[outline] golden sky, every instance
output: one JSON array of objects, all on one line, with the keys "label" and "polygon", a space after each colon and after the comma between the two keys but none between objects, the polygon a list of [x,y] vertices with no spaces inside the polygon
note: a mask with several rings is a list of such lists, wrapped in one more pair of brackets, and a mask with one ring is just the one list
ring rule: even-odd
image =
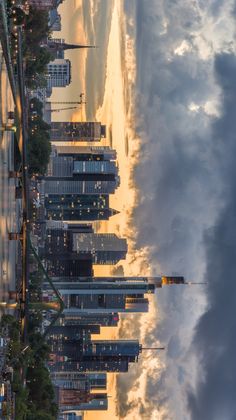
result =
[{"label": "golden sky", "polygon": [[[125,23],[122,11],[122,0],[115,0],[112,18],[107,55],[107,62],[103,64],[106,69],[106,79],[103,103],[96,113],[96,120],[106,124],[109,135],[101,144],[109,145],[117,151],[117,158],[119,167],[120,185],[115,194],[110,196],[110,204],[112,208],[119,210],[120,214],[114,216],[107,222],[101,223],[99,232],[116,232],[119,236],[128,238],[129,250],[126,261],[122,261],[125,273],[129,275],[140,274],[140,263],[143,259],[145,252],[136,253],[135,258],[138,262],[134,263],[132,244],[133,227],[130,227],[130,219],[131,211],[135,203],[136,193],[133,185],[131,172],[134,164],[137,160],[139,141],[135,139],[132,129],[132,111],[129,106],[127,111],[127,98],[132,84],[135,80],[135,70],[134,55],[132,51],[132,43],[128,38],[124,39],[123,35]],[[75,78],[78,92],[85,91],[85,73],[87,52],[83,51],[75,55],[73,52],[72,69],[76,68],[76,75],[72,79],[71,86],[63,91],[60,96],[65,95],[65,100],[74,95],[75,89]],[[108,380],[109,410],[105,412],[87,412],[84,420],[114,420],[119,418],[116,414],[116,374],[108,374]],[[87,42],[83,28],[82,0],[75,0],[73,6],[73,10],[78,15],[76,31],[72,26],[64,25],[62,35],[68,42]],[[103,328],[100,338],[114,339],[118,337],[119,328]],[[68,1],[61,5],[61,12],[63,16],[63,22],[69,22],[73,11],[68,6]],[[113,267],[105,266],[95,266],[95,275],[109,275]],[[72,114],[70,118],[77,121],[86,117],[79,111]],[[61,120],[61,114],[55,114],[55,120]],[[58,90],[54,89],[54,98],[58,97]]]}]

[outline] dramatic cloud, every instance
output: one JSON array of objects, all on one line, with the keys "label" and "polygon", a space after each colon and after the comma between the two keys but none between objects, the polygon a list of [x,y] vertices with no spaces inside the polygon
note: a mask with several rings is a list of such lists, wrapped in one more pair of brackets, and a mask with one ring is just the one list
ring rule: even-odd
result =
[{"label": "dramatic cloud", "polygon": [[[235,86],[236,74],[234,37],[235,23],[233,15],[236,9],[234,1],[185,1],[137,0],[132,7],[127,5],[127,14],[136,11],[137,81],[136,115],[137,129],[140,139],[139,161],[134,171],[134,180],[139,191],[138,204],[132,216],[136,227],[136,247],[148,249],[149,260],[153,274],[164,273],[184,274],[186,278],[195,281],[207,281],[207,287],[162,289],[159,293],[149,318],[140,318],[140,337],[143,343],[164,343],[167,348],[165,356],[160,358],[154,354],[141,355],[139,367],[133,366],[130,375],[119,379],[120,389],[126,390],[125,398],[119,393],[119,413],[122,419],[190,420],[235,419],[235,406],[232,392],[235,388],[234,354],[235,342],[235,323],[233,314],[235,297],[233,280],[235,247],[236,242],[234,231],[236,209],[234,161],[236,149],[235,128],[236,91]],[[198,319],[205,307],[205,288],[208,308],[198,325],[192,347],[193,331]]]},{"label": "dramatic cloud", "polygon": [[193,344],[193,349],[196,353],[200,362],[201,374],[198,378],[197,390],[189,393],[189,408],[193,420],[204,419],[220,419],[234,420],[236,416],[236,403],[235,399],[236,379],[235,351],[236,343],[236,321],[235,316],[236,288],[235,275],[236,265],[235,261],[236,249],[236,236],[235,232],[236,222],[236,167],[235,163],[236,149],[236,121],[235,117],[236,103],[236,56],[231,54],[216,55],[215,66],[217,80],[222,89],[222,117],[214,123],[213,128],[215,143],[215,152],[220,170],[225,183],[225,187],[222,196],[224,206],[214,227],[205,234],[205,243],[207,251],[207,267],[206,278],[208,283],[207,287],[208,309],[198,324]]}]

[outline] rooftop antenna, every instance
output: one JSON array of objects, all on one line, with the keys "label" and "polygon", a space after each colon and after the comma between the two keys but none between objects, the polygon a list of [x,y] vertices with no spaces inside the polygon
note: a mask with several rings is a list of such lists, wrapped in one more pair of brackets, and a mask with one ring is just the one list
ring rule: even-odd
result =
[{"label": "rooftop antenna", "polygon": [[165,347],[142,347],[142,350],[154,350],[152,351],[157,350],[165,350]]},{"label": "rooftop antenna", "polygon": [[185,285],[203,285],[207,284],[207,282],[184,282]]}]

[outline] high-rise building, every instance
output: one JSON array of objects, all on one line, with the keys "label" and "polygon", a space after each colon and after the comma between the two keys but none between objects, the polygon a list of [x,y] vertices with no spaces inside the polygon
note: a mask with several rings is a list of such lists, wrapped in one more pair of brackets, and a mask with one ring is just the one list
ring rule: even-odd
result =
[{"label": "high-rise building", "polygon": [[90,385],[90,389],[93,390],[105,390],[107,387],[107,377],[106,373],[91,373],[87,375]]},{"label": "high-rise building", "polygon": [[[89,160],[88,156],[85,154],[77,156],[69,155],[65,156],[61,155],[52,155],[48,167],[47,175],[44,178],[41,183],[41,193],[46,196],[59,195],[105,195],[112,194],[119,185],[120,180],[118,174],[118,168],[114,160]],[[80,158],[84,158],[86,160],[80,160]]]},{"label": "high-rise building", "polygon": [[88,273],[86,275],[92,275],[93,272],[92,267],[93,259],[91,253],[83,254],[79,254],[73,251],[73,232],[92,232],[92,225],[84,224],[78,224],[70,225],[57,221],[47,221],[47,227],[45,239],[45,245],[41,256],[45,259],[48,273],[49,275],[58,277],[63,276],[74,276],[83,275],[80,273]]},{"label": "high-rise building", "polygon": [[61,411],[58,415],[58,420],[82,420],[84,419],[84,415],[82,411],[78,411],[74,412],[70,411]]},{"label": "high-rise building", "polygon": [[77,180],[75,176],[66,179],[50,177],[45,178],[42,182],[42,192],[45,196],[50,195],[86,195],[94,195],[113,194],[119,185],[120,181],[118,176],[111,180]]},{"label": "high-rise building", "polygon": [[87,142],[100,141],[101,139],[106,137],[106,126],[101,124],[100,122],[51,122],[51,128],[50,133],[51,141],[55,142],[64,141],[62,142],[69,141],[85,141]]},{"label": "high-rise building", "polygon": [[118,175],[118,168],[116,165],[115,161],[107,160],[77,160],[72,156],[55,156],[50,158],[50,163],[48,167],[48,172],[46,178],[51,177],[60,178],[75,177],[75,179],[84,181],[89,180],[114,180]]},{"label": "high-rise building", "polygon": [[107,220],[112,216],[118,214],[119,212],[109,207],[109,195],[79,195],[73,194],[69,195],[57,195],[47,195],[44,200],[45,212],[46,219],[52,220],[73,221],[84,221]]},{"label": "high-rise building", "polygon": [[109,326],[117,326],[119,321],[119,314],[117,313],[89,313],[79,314],[75,312],[71,312],[67,314],[63,314],[60,320],[60,324],[63,325],[84,325],[88,324],[92,325],[97,324],[104,327]]},{"label": "high-rise building", "polygon": [[52,146],[52,148],[58,156],[72,156],[75,160],[90,161],[105,161],[103,160],[111,161],[116,160],[117,156],[116,151],[108,146],[77,146],[69,145],[71,146],[63,145],[57,146]]},{"label": "high-rise building", "polygon": [[[61,18],[60,14],[59,14],[57,9],[55,8],[56,9],[51,9],[49,12],[49,25],[51,30],[54,31],[61,31]],[[64,58],[64,56],[62,57],[57,56],[57,58]]]},{"label": "high-rise building", "polygon": [[65,389],[79,389],[84,391],[97,390],[105,390],[107,386],[107,378],[106,373],[94,373],[86,374],[66,372],[57,372],[51,374],[51,378],[53,385]]},{"label": "high-rise building", "polygon": [[[121,259],[125,258],[127,250],[127,243],[125,239],[118,238],[115,234],[96,234],[91,232],[90,225],[85,225],[73,224],[69,225],[65,223],[62,228],[56,229],[57,228],[48,229],[45,240],[44,257],[47,261],[52,261],[55,266],[62,264],[63,261],[90,260],[92,257],[92,262],[95,264],[116,264]],[[84,226],[88,226],[88,230],[84,231]],[[56,223],[56,221],[50,221],[48,222]],[[54,277],[60,276],[51,274]]]},{"label": "high-rise building", "polygon": [[86,331],[89,335],[94,334],[99,334],[100,332],[100,325],[94,325],[88,324],[86,325],[55,325],[50,328],[50,335],[49,339],[52,340],[57,339],[62,337],[67,340],[73,339],[77,339],[82,338]]},{"label": "high-rise building", "polygon": [[129,362],[127,357],[116,356],[118,357],[105,358],[107,360],[99,360],[95,359],[79,361],[80,362],[74,361],[68,361],[67,359],[61,360],[62,358],[58,356],[58,361],[55,361],[53,365],[50,366],[50,372],[58,372],[62,371],[69,372],[122,372],[128,372]]},{"label": "high-rise building", "polygon": [[95,341],[88,341],[84,342],[80,341],[59,341],[57,348],[54,346],[55,357],[53,357],[53,361],[50,365],[50,369],[53,375],[57,372],[76,372],[127,372],[129,363],[133,362],[137,362],[139,354],[142,350],[142,347],[137,340],[97,340]]},{"label": "high-rise building", "polygon": [[127,251],[127,243],[126,239],[118,238],[116,234],[111,234],[81,233],[73,233],[73,250],[81,255],[86,254],[91,254],[93,259],[93,264],[114,265],[122,259],[125,259]]},{"label": "high-rise building", "polygon": [[85,391],[84,392],[80,390],[76,389],[67,389],[56,387],[55,388],[56,399],[61,410],[107,410],[108,406],[107,394],[103,393],[95,393],[91,394]]},{"label": "high-rise building", "polygon": [[71,64],[69,60],[67,59],[55,59],[54,61],[50,61],[48,65],[47,66],[47,88],[49,89],[55,87],[64,87],[70,84],[71,78]]},{"label": "high-rise building", "polygon": [[85,390],[89,391],[90,390],[105,390],[107,386],[107,377],[106,373],[88,373],[84,374],[84,373],[61,371],[56,372],[51,372],[51,379],[54,385],[64,388],[70,388]]},{"label": "high-rise building", "polygon": [[139,344],[138,340],[97,340],[95,341],[90,341],[89,343],[85,343],[83,347],[83,359],[91,357],[95,360],[95,358],[102,360],[103,358],[110,357],[124,356],[130,358],[133,362],[133,357],[135,362],[138,358],[139,354],[142,350],[142,346]]},{"label": "high-rise building", "polygon": [[82,256],[73,254],[74,255],[65,255],[63,259],[62,257],[63,254],[59,256],[53,255],[49,257],[51,258],[47,258],[47,271],[50,276],[72,276],[89,275],[93,275],[93,264],[91,256],[87,255]]},{"label": "high-rise building", "polygon": [[[102,312],[109,313],[116,311],[123,312],[147,312],[149,302],[146,294],[154,293],[156,288],[160,288],[166,284],[184,284],[184,277],[169,276],[171,277],[94,277],[69,279],[62,281],[54,278],[54,283],[63,298],[65,306],[64,313],[65,317],[74,316],[88,313],[93,314]],[[46,284],[44,286],[46,290],[49,286]]]}]

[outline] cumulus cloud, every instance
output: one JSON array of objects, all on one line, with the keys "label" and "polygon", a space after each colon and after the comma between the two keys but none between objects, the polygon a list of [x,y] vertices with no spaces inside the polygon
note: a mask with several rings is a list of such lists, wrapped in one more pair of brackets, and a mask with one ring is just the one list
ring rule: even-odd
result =
[{"label": "cumulus cloud", "polygon": [[[196,281],[207,280],[206,293],[208,309],[199,322],[192,348],[193,330],[199,317],[205,309],[205,289],[183,287],[161,290],[157,296],[149,318],[139,322],[143,343],[158,342],[165,344],[167,348],[165,356],[160,359],[157,355],[142,355],[139,367],[132,367],[131,374],[124,381],[121,376],[118,383],[127,390],[125,400],[120,399],[119,412],[122,418],[135,418],[139,419],[186,420],[191,416],[192,420],[235,419],[235,407],[230,389],[235,389],[235,372],[229,368],[233,361],[233,349],[235,345],[235,334],[229,330],[235,330],[233,311],[233,257],[235,250],[234,226],[235,200],[234,174],[235,140],[235,90],[235,50],[234,39],[235,25],[233,14],[235,2],[210,0],[206,2],[181,0],[177,2],[156,0],[137,0],[134,5],[136,16],[137,83],[136,114],[136,130],[140,138],[139,159],[134,171],[134,181],[139,191],[138,203],[132,215],[136,229],[136,246],[148,250],[149,261],[153,274],[164,273],[183,274],[189,279]],[[219,364],[225,368],[221,386],[219,378]],[[144,392],[140,401],[138,390],[142,388]],[[132,389],[136,390],[137,398],[132,396]],[[200,382],[200,372],[205,372]],[[219,403],[215,403],[214,391]],[[154,316],[158,313],[157,323]],[[227,301],[229,307],[224,310]],[[142,376],[145,369],[146,377]]]},{"label": "cumulus cloud", "polygon": [[236,403],[235,399],[236,377],[235,355],[236,337],[235,302],[236,291],[235,270],[236,237],[235,233],[236,219],[236,171],[235,163],[236,143],[236,123],[235,119],[236,99],[235,93],[236,89],[236,56],[232,54],[221,54],[216,56],[215,63],[216,76],[222,91],[222,116],[214,123],[213,128],[215,140],[215,152],[217,156],[219,167],[224,178],[225,186],[222,196],[224,206],[213,228],[206,232],[204,240],[206,248],[207,268],[206,272],[207,286],[208,308],[198,323],[193,343],[193,349],[200,363],[202,375],[199,375],[196,392],[190,391],[188,401],[192,420],[205,419],[223,419],[232,420],[236,418]]}]

